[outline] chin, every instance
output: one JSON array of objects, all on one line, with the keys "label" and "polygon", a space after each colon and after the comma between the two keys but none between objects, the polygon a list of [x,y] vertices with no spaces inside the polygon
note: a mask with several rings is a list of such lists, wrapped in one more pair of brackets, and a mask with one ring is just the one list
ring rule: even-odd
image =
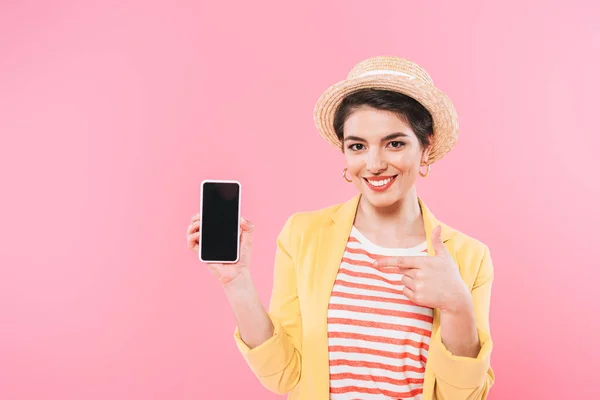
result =
[{"label": "chin", "polygon": [[391,206],[400,201],[403,197],[401,193],[396,192],[374,193],[368,188],[362,192],[363,196],[369,201],[369,203],[375,207],[381,208],[385,208]]}]

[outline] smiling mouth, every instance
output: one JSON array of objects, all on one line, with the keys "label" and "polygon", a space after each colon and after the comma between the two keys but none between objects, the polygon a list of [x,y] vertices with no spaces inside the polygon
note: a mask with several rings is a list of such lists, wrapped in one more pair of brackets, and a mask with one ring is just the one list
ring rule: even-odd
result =
[{"label": "smiling mouth", "polygon": [[381,180],[383,179],[374,180],[370,180],[367,178],[363,178],[367,184],[375,188],[383,188],[388,186],[395,180],[398,175],[395,175],[388,178]]}]

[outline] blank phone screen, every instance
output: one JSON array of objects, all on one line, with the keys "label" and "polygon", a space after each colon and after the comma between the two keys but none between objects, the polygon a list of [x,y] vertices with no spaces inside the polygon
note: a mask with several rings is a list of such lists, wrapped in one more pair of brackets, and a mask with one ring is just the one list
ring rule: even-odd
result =
[{"label": "blank phone screen", "polygon": [[239,242],[238,236],[239,220],[240,185],[238,183],[218,182],[203,182],[201,218],[202,219],[201,228],[201,259],[205,261],[235,261],[237,257]]}]

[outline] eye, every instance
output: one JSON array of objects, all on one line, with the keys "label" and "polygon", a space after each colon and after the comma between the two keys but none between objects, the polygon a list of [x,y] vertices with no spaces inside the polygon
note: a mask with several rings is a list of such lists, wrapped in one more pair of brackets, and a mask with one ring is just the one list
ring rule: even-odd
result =
[{"label": "eye", "polygon": [[400,141],[392,141],[388,144],[393,148],[401,148],[405,146],[405,143]]},{"label": "eye", "polygon": [[[364,145],[360,143],[356,143],[348,146],[348,149],[355,151],[356,151],[360,150],[364,148]],[[356,146],[361,146],[357,148]]]}]

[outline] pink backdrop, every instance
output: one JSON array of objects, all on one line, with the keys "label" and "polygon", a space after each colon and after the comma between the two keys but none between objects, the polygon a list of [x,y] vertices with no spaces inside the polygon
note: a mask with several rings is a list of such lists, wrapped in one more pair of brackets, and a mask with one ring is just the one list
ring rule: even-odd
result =
[{"label": "pink backdrop", "polygon": [[185,230],[191,216],[198,211],[199,183],[204,178],[240,179],[244,186],[243,215],[256,223],[252,268],[263,302],[269,301],[276,236],[289,214],[344,201],[356,192],[342,180],[343,157],[318,137],[311,115],[315,101],[327,86],[341,79],[356,62],[371,55],[390,54],[411,58],[424,66],[458,106],[462,134],[456,147],[418,186],[420,194],[440,219],[490,245],[496,270],[491,321],[495,346],[492,362],[498,378],[489,399],[571,399],[597,396],[598,334],[598,257],[594,255],[599,222],[598,153],[600,142],[597,126],[600,48],[597,2],[507,1],[501,2],[383,2],[315,1],[230,4],[172,0],[152,3],[143,1],[63,2],[4,2],[0,7],[0,181],[2,186],[0,268],[0,399],[276,399],[253,376],[233,343],[234,320],[221,288],[185,244]]}]

